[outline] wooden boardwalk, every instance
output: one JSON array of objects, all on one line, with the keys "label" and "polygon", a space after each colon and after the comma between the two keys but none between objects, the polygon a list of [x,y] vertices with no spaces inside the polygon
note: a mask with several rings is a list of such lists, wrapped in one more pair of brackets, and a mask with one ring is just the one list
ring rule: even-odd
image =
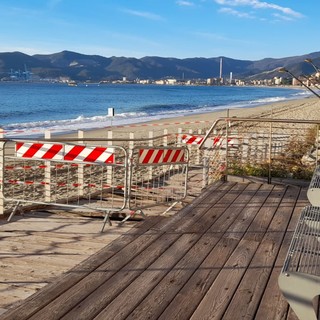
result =
[{"label": "wooden boardwalk", "polygon": [[298,187],[248,183],[218,182],[187,206],[171,217],[149,217],[143,222],[138,223],[122,236],[93,255],[27,299],[20,305],[0,316],[2,320],[49,319],[111,319],[192,319],[196,320],[209,319],[271,319],[296,319],[278,289],[277,278],[284,261],[298,216],[304,206],[308,203],[305,190]]}]

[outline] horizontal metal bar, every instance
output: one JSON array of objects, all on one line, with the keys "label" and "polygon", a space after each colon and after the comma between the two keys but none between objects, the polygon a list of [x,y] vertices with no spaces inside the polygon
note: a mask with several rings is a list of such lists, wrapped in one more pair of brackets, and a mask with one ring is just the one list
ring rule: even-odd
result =
[{"label": "horizontal metal bar", "polygon": [[207,139],[214,129],[215,129],[219,122],[236,122],[234,121],[241,122],[254,122],[281,123],[290,123],[297,124],[295,123],[306,124],[311,124],[318,125],[320,124],[320,120],[306,120],[292,119],[288,119],[260,118],[252,118],[232,117],[221,117],[214,121],[214,122],[210,128],[202,141],[199,145],[200,150],[201,149]]}]

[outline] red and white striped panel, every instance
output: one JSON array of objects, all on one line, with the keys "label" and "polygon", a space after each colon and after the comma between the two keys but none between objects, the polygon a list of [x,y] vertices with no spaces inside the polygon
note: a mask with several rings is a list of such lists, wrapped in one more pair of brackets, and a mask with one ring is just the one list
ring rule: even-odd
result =
[{"label": "red and white striped panel", "polygon": [[[224,137],[214,137],[213,140],[213,145],[218,146],[223,146],[221,145],[225,146],[226,144],[226,138]],[[236,139],[230,137],[227,141],[228,141],[228,145],[232,146],[236,143]]]},{"label": "red and white striped panel", "polygon": [[61,144],[39,143],[26,143],[21,142],[17,143],[16,144],[16,156],[22,158],[26,158],[47,159],[62,160],[63,158],[63,145]]},{"label": "red and white striped panel", "polygon": [[178,163],[185,162],[185,150],[183,149],[140,149],[139,152],[139,163],[142,164],[161,164],[165,163],[167,164],[174,163]]},{"label": "red and white striped panel", "polygon": [[185,134],[183,135],[182,136],[182,142],[186,144],[190,144],[197,145],[201,143],[203,139],[203,137],[191,135]]},{"label": "red and white striped panel", "polygon": [[80,145],[65,145],[65,151],[64,160],[71,161],[84,162],[107,163],[115,163],[114,148],[98,147],[88,147]]}]

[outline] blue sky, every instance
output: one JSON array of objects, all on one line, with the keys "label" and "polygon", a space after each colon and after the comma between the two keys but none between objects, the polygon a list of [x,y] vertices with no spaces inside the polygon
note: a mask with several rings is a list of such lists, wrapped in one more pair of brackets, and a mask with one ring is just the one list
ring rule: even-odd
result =
[{"label": "blue sky", "polygon": [[135,57],[154,56],[184,58],[225,56],[236,59],[251,60],[258,60],[269,57],[280,58],[320,51],[318,43],[320,0],[285,0],[281,1],[239,0],[40,0],[0,0],[0,52],[20,51],[29,54],[47,54],[68,50],[88,54],[95,54],[107,57],[116,56]]}]

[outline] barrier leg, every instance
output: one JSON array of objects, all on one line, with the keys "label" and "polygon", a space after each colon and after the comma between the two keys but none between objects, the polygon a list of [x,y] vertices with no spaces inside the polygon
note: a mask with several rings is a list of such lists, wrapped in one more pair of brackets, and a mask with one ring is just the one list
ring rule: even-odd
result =
[{"label": "barrier leg", "polygon": [[133,211],[133,210],[127,215],[126,216],[123,220],[120,221],[118,225],[122,225],[125,222],[131,218],[132,218],[139,212],[142,216],[144,218],[146,217],[142,210],[140,208],[139,210]]},{"label": "barrier leg", "polygon": [[110,218],[110,211],[106,211],[105,214],[103,222],[103,227],[102,225],[101,234],[104,230],[105,226],[108,221],[109,225],[109,226],[113,226],[112,225]]},{"label": "barrier leg", "polygon": [[162,214],[162,215],[166,215],[174,206],[178,204],[182,204],[182,202],[181,201],[177,201],[175,202],[168,207]]},{"label": "barrier leg", "polygon": [[9,222],[10,222],[13,216],[14,216],[20,205],[20,201],[17,201],[17,202],[13,210],[7,220]]}]

